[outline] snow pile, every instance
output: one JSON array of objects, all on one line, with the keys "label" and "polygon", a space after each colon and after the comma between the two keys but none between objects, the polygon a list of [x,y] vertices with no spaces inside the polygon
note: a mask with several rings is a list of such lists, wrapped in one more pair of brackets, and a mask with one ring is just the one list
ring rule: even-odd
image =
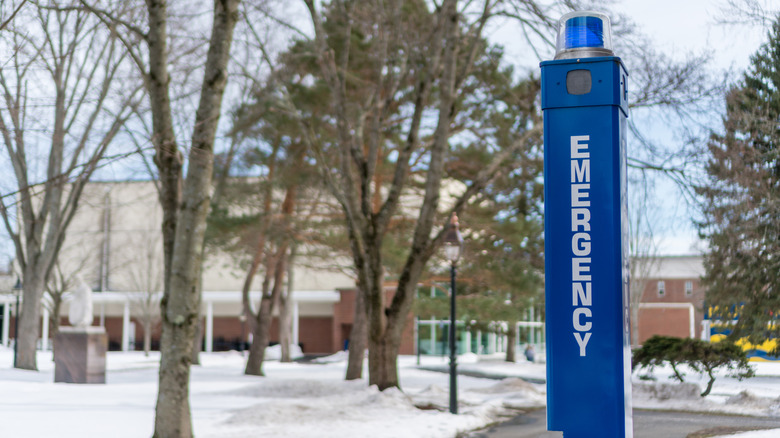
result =
[{"label": "snow pile", "polygon": [[507,378],[502,380],[494,385],[484,388],[472,390],[475,392],[494,394],[514,392],[520,392],[528,394],[534,394],[543,395],[545,392],[540,391],[536,386],[519,378]]},{"label": "snow pile", "polygon": [[[292,381],[275,382],[266,389],[263,384],[256,393],[261,399],[254,405],[238,410],[214,429],[201,434],[202,436],[245,437],[250,433],[255,437],[272,437],[276,436],[295,437],[343,437],[343,430],[359,430],[365,423],[372,423],[372,428],[380,426],[373,435],[377,437],[399,436],[391,433],[383,435],[381,431],[394,428],[394,421],[412,420],[411,424],[418,424],[414,419],[418,412],[409,398],[397,389],[392,389],[381,392],[375,387],[366,387],[363,382],[340,384],[333,383],[324,385],[315,381],[298,380]],[[262,400],[262,394],[267,391],[274,400]],[[382,428],[376,421],[384,423]],[[246,391],[238,391],[242,396]]]},{"label": "snow pile", "polygon": [[449,390],[436,385],[429,385],[429,386],[420,391],[415,394],[414,399],[415,406],[420,409],[429,410],[437,410],[443,412],[448,410],[449,406]]},{"label": "snow pile", "polygon": [[754,431],[742,433],[728,435],[728,437],[733,438],[777,438],[780,434],[780,429],[771,429],[773,430],[768,430]]},{"label": "snow pile", "polygon": [[728,398],[725,403],[728,405],[757,409],[766,411],[768,416],[780,416],[780,397],[775,398],[763,397],[758,396],[747,390],[744,390],[736,395]]},{"label": "snow pile", "polygon": [[349,352],[344,350],[343,350],[330,355],[316,358],[312,360],[313,363],[317,363],[324,364],[345,362],[348,360]]},{"label": "snow pile", "polygon": [[513,410],[532,408],[540,408],[546,406],[546,394],[544,385],[533,384],[519,378],[506,378],[491,386],[484,388],[471,390],[472,392],[488,395],[480,402],[484,403],[489,400],[497,400],[507,411],[500,414],[504,415],[511,415]]},{"label": "snow pile", "polygon": [[716,380],[710,394],[704,398],[699,395],[708,381],[707,377],[685,367],[680,369],[685,376],[686,383],[680,383],[672,378],[673,372],[668,365],[656,367],[650,377],[657,382],[649,383],[635,379],[633,383],[633,406],[636,408],[686,411],[759,416],[780,417],[780,400],[778,396],[780,380],[780,364],[760,363],[751,365],[756,369],[757,377],[740,381],[729,377],[722,371],[716,372]]},{"label": "snow pile", "polygon": [[465,391],[459,404],[461,414],[455,417],[447,413],[448,392],[433,384],[418,393],[407,394],[396,388],[379,391],[375,386],[367,387],[364,381],[321,381],[304,379],[276,380],[267,379],[251,386],[227,392],[219,392],[220,396],[252,397],[257,400],[250,406],[235,410],[224,420],[207,428],[199,429],[199,435],[207,437],[271,437],[283,436],[292,438],[301,437],[341,438],[361,435],[360,431],[371,430],[371,438],[422,437],[451,438],[459,433],[488,425],[507,414],[503,404],[481,400],[477,403],[471,403]]},{"label": "snow pile", "polygon": [[690,383],[660,383],[644,384],[634,383],[633,388],[633,397],[635,401],[640,400],[656,400],[660,401],[673,400],[697,400],[701,399],[700,393],[703,391],[698,384]]},{"label": "snow pile", "polygon": [[[266,347],[264,355],[264,360],[280,360],[282,356],[281,347],[280,343],[272,346]],[[299,345],[294,344],[290,344],[290,355],[291,359],[295,359],[303,357],[303,353]]]},{"label": "snow pile", "polygon": [[469,352],[470,353],[466,353],[459,355],[458,354],[457,361],[459,364],[474,364],[479,362],[480,360],[479,356],[476,354]]}]

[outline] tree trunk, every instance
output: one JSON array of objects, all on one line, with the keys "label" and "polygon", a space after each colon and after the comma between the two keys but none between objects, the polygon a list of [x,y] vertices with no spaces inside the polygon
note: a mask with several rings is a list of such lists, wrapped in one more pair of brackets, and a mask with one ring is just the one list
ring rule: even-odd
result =
[{"label": "tree trunk", "polygon": [[505,359],[506,362],[516,362],[516,352],[517,332],[515,328],[517,322],[511,321],[508,323],[509,329],[507,332],[507,345]]},{"label": "tree trunk", "polygon": [[[202,349],[203,339],[203,318],[200,310],[202,307],[202,292],[203,272],[202,265],[199,269],[197,288],[198,304],[197,302],[198,315],[194,337],[192,341],[193,342],[192,351],[192,365],[200,365],[199,355]],[[201,249],[201,253],[205,255],[205,240],[204,238]]]},{"label": "tree trunk", "polygon": [[264,376],[262,368],[265,350],[269,342],[269,334],[270,324],[264,323],[271,318],[273,308],[272,303],[272,298],[269,296],[264,296],[261,302],[260,308],[257,313],[253,331],[253,339],[250,348],[245,370],[245,374],[249,375]]},{"label": "tree trunk", "polygon": [[158,396],[155,421],[155,432],[154,437],[192,437],[192,429],[189,400],[189,382],[192,341],[195,326],[194,321],[196,314],[191,314],[183,319],[174,319],[179,323],[175,324],[163,317],[163,328],[160,344],[161,355]]},{"label": "tree trunk", "polygon": [[149,356],[151,348],[152,330],[152,322],[150,318],[145,318],[143,325],[144,337],[143,344],[143,348],[145,357]]},{"label": "tree trunk", "polygon": [[[161,305],[162,328],[161,357],[154,437],[193,437],[189,401],[189,382],[193,340],[199,312],[200,298],[198,284],[202,262],[202,251],[209,205],[213,166],[213,149],[227,77],[227,69],[234,28],[238,18],[238,0],[214,1],[213,24],[193,133],[187,177],[182,194],[182,202],[176,218],[172,256],[166,270],[166,285]],[[166,65],[160,65],[167,57],[167,10],[164,2],[147,0],[150,28],[148,40],[150,47],[150,62],[168,78]],[[159,92],[166,96],[152,96],[153,105],[156,97],[166,99],[169,105],[161,111],[170,115],[170,101],[167,97],[167,81]],[[163,136],[173,131],[169,119],[164,127],[155,125],[155,135],[161,127]],[[159,165],[161,178],[171,176],[168,169]],[[176,138],[164,136],[174,142]],[[153,43],[158,45],[153,51]]]},{"label": "tree trunk", "polygon": [[292,344],[292,318],[293,296],[294,278],[293,273],[294,261],[296,253],[296,245],[292,245],[290,252],[289,260],[287,264],[287,291],[285,295],[281,300],[280,314],[279,319],[279,327],[281,350],[281,357],[280,361],[287,363],[292,361],[290,348]]},{"label": "tree trunk", "polygon": [[200,365],[199,355],[202,350],[203,338],[203,319],[199,314],[197,321],[195,332],[195,335],[193,339],[192,356],[192,365]]},{"label": "tree trunk", "polygon": [[[254,326],[253,339],[245,370],[245,374],[252,375],[264,376],[262,369],[264,358],[265,348],[268,346],[270,338],[270,328],[274,307],[283,286],[283,282],[285,271],[286,255],[286,248],[281,248],[277,256],[277,261],[273,271],[274,281],[273,287],[269,296],[264,291],[263,296]],[[271,273],[266,273],[267,278]]]},{"label": "tree trunk", "polygon": [[400,336],[397,340],[392,336],[385,335],[381,337],[375,337],[369,336],[369,385],[376,385],[380,391],[393,387],[399,387],[397,367],[397,362],[398,350],[400,343]]},{"label": "tree trunk", "polygon": [[[52,296],[52,312],[49,319],[50,329],[50,339],[55,339],[60,327],[60,313],[62,305],[63,292],[61,292]],[[52,360],[54,360],[55,354],[54,350],[56,343],[52,341]]]},{"label": "tree trunk", "polygon": [[29,264],[24,274],[22,310],[19,319],[19,330],[16,334],[17,350],[17,355],[16,368],[31,370],[37,370],[37,364],[36,355],[40,326],[40,308],[43,292],[44,280],[41,275],[40,269]]},{"label": "tree trunk", "polygon": [[355,295],[355,308],[352,328],[350,334],[348,360],[346,375],[346,380],[354,380],[362,378],[363,367],[365,356],[365,352],[368,342],[368,327],[364,291],[358,286]]}]

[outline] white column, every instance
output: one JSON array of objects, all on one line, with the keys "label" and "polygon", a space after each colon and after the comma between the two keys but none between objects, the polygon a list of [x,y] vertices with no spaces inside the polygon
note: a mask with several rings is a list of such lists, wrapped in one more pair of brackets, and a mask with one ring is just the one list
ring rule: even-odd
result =
[{"label": "white column", "polygon": [[468,353],[472,352],[471,347],[472,342],[471,341],[471,334],[470,330],[466,329],[465,328],[463,341],[465,345],[464,353]]},{"label": "white column", "polygon": [[47,351],[49,336],[49,310],[44,306],[42,306],[42,318],[41,341],[41,351]]},{"label": "white column", "polygon": [[105,304],[103,303],[100,304],[99,324],[100,327],[105,327]]},{"label": "white column", "polygon": [[482,347],[482,334],[481,330],[477,330],[477,335],[476,333],[477,339],[477,349],[476,353],[479,354],[483,354]]},{"label": "white column", "polygon": [[495,333],[489,331],[487,335],[488,339],[488,349],[487,354],[491,354],[495,353],[496,337]]},{"label": "white column", "polygon": [[433,318],[431,318],[431,350],[430,354],[435,356],[436,352],[436,320]]},{"label": "white column", "polygon": [[122,330],[122,345],[121,350],[126,352],[129,348],[130,332],[129,334],[130,326],[130,309],[129,302],[125,301],[123,309]]},{"label": "white column", "polygon": [[299,310],[299,303],[296,301],[293,302],[292,317],[292,343],[298,346],[299,342],[299,322],[300,324],[299,317],[300,319]]},{"label": "white column", "polygon": [[213,302],[207,302],[206,315],[205,340],[205,351],[210,354],[213,350]]},{"label": "white column", "polygon": [[3,312],[2,335],[2,345],[9,347],[9,340],[10,318],[10,303],[6,302],[3,306]]},{"label": "white column", "polygon": [[689,308],[689,319],[690,323],[689,328],[690,329],[689,333],[689,337],[693,339],[697,338],[696,337],[695,326],[695,310],[693,304],[691,304]]}]

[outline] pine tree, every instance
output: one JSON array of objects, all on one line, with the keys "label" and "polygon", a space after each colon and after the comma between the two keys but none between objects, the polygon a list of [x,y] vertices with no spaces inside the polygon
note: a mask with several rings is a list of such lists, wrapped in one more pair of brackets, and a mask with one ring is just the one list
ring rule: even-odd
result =
[{"label": "pine tree", "polygon": [[727,96],[723,135],[713,135],[708,145],[707,181],[696,189],[703,200],[703,221],[699,224],[701,236],[709,240],[710,252],[705,258],[706,273],[703,280],[707,288],[707,305],[713,310],[714,316],[725,321],[738,317],[738,321],[732,328],[733,339],[747,337],[753,344],[777,337],[780,332],[776,319],[780,304],[778,289],[780,282],[780,170],[780,125],[780,16],[769,31],[768,40],[751,58],[751,64],[741,83],[731,89]]}]

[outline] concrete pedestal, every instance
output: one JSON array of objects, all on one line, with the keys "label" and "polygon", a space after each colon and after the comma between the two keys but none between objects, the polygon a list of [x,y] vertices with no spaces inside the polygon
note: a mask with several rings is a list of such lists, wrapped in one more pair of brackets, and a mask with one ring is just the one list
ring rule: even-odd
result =
[{"label": "concrete pedestal", "polygon": [[61,327],[54,340],[55,382],[74,383],[105,383],[106,355],[108,340],[104,327],[88,327],[84,328],[66,327]]}]

